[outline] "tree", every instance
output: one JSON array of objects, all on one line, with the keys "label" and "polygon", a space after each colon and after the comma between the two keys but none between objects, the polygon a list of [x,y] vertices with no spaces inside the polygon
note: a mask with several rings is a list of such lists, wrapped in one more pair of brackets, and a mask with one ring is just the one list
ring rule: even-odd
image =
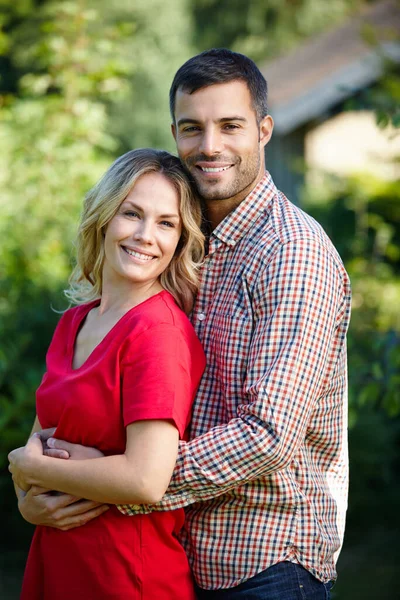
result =
[{"label": "tree", "polygon": [[360,0],[332,0],[328,3],[317,0],[230,0],[194,0],[192,7],[195,25],[195,45],[202,50],[213,47],[227,47],[250,56],[255,61],[264,60],[288,52],[303,39],[318,33],[341,20],[362,3]]}]

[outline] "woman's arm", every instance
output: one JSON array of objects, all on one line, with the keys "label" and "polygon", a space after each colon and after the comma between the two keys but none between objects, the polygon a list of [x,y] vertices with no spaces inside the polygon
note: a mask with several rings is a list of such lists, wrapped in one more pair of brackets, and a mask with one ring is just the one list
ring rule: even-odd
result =
[{"label": "woman's arm", "polygon": [[10,453],[9,458],[14,480],[30,485],[35,485],[60,491],[99,502],[114,504],[125,503],[154,503],[159,501],[164,494],[170,481],[177,457],[179,436],[177,428],[171,422],[163,420],[149,420],[135,422],[127,426],[127,442],[125,454],[87,460],[60,460],[43,455],[40,437],[33,436],[24,448],[20,448]]}]

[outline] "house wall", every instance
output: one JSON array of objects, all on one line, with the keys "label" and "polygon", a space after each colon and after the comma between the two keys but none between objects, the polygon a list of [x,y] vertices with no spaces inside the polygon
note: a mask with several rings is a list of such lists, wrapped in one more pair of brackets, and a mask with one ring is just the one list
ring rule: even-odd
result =
[{"label": "house wall", "polygon": [[270,172],[277,187],[293,202],[298,204],[300,194],[300,190],[304,182],[304,163],[305,137],[307,130],[304,126],[285,136],[274,134],[265,151],[266,159],[266,167]]},{"label": "house wall", "polygon": [[310,130],[305,137],[305,159],[308,170],[322,170],[342,176],[347,176],[355,173],[370,172],[379,177],[393,180],[400,177],[400,131],[390,128],[380,129],[376,124],[374,112],[366,111],[351,111],[338,114]]}]

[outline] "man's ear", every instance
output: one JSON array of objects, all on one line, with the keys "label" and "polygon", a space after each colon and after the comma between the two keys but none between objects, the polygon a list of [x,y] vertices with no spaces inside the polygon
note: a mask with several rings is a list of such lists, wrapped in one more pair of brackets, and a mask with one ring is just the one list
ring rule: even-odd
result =
[{"label": "man's ear", "polygon": [[267,115],[261,120],[259,128],[259,140],[261,147],[265,147],[270,140],[273,132],[274,122],[271,116]]},{"label": "man's ear", "polygon": [[175,123],[171,123],[171,131],[173,136],[176,142],[176,128]]}]

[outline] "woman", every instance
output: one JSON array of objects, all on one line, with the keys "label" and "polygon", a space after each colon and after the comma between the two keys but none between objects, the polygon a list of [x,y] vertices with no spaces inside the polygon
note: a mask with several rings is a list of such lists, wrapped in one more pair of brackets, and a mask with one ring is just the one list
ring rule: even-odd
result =
[{"label": "woman", "polygon": [[[205,366],[203,351],[187,317],[197,285],[197,268],[203,256],[203,237],[200,230],[200,209],[190,190],[190,184],[177,158],[162,151],[143,149],[129,152],[118,159],[86,197],[78,238],[78,260],[67,295],[77,306],[65,312],[57,327],[47,355],[47,370],[37,393],[37,416],[33,431],[56,426],[56,437],[75,443],[99,448],[106,456],[90,460],[61,460],[43,455],[40,438],[33,436],[25,447],[13,451],[9,456],[14,480],[24,491],[34,485],[113,505],[120,503],[153,503],[160,500],[168,486],[176,460],[179,439],[185,438],[190,416],[191,403]],[[81,527],[67,531],[37,526],[28,559],[21,598],[25,600],[132,599],[194,599],[191,576],[186,556],[176,537],[184,521],[183,511],[175,511],[128,517],[112,505],[110,510]]]}]

